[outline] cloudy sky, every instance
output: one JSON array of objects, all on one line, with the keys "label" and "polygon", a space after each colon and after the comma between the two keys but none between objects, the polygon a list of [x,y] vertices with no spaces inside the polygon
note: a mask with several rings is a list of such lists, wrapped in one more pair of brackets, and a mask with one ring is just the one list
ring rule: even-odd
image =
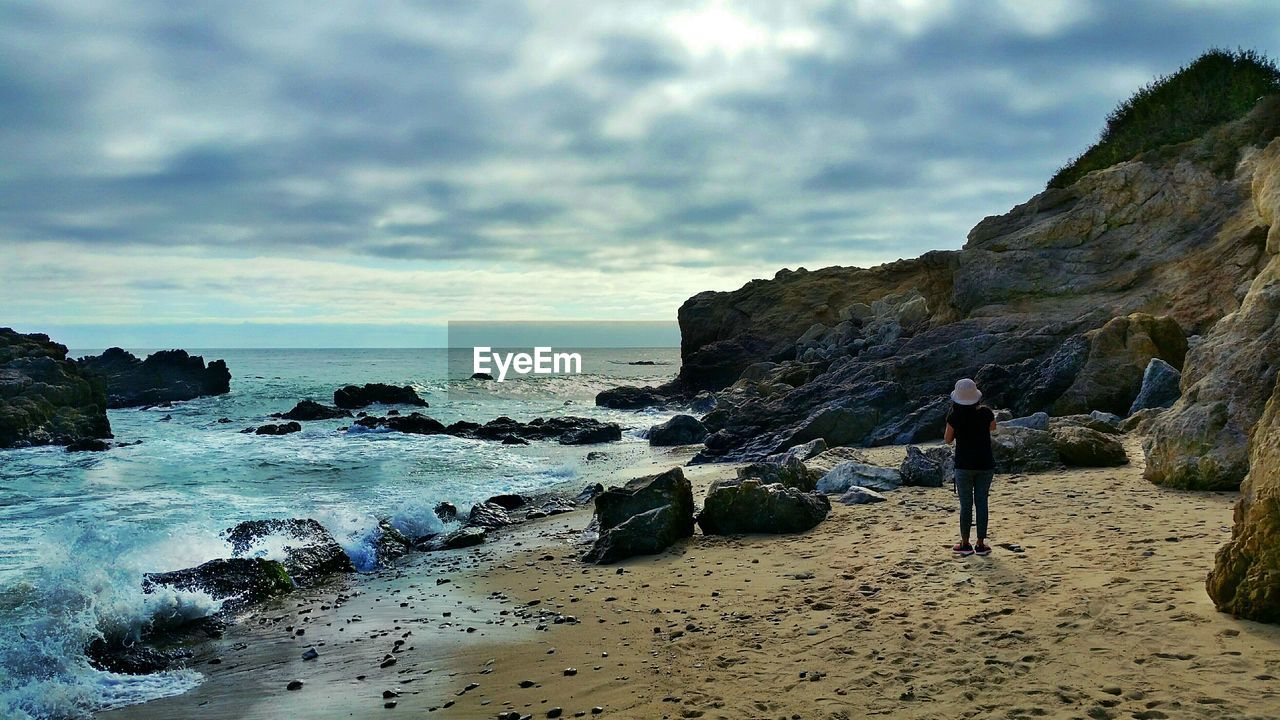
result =
[{"label": "cloudy sky", "polygon": [[962,244],[968,227],[1035,194],[1055,169],[1092,142],[1109,108],[1155,75],[1172,71],[1212,45],[1280,52],[1280,6],[1270,2],[949,2],[938,0],[815,2],[682,2],[537,0],[409,2],[114,2],[110,0],[0,1],[0,325],[50,332],[72,345],[436,345],[444,321],[466,319],[672,319],[682,299],[704,289],[731,289],[783,267],[872,264]]}]

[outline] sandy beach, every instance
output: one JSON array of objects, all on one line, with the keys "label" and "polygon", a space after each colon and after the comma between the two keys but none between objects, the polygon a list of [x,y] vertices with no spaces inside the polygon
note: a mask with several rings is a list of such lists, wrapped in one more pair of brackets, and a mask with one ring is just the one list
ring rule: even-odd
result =
[{"label": "sandy beach", "polygon": [[[957,502],[948,489],[902,488],[883,504],[835,508],[828,519],[811,532],[793,536],[696,537],[663,555],[599,567],[580,563],[576,542],[590,515],[581,511],[519,526],[479,549],[416,555],[395,569],[297,597],[235,628],[194,662],[208,680],[186,695],[98,715],[102,720],[167,718],[398,717],[603,716],[629,718],[1087,717],[1092,718],[1275,718],[1280,713],[1280,628],[1241,621],[1215,611],[1202,586],[1216,548],[1228,538],[1234,494],[1173,492],[1142,481],[1140,460],[1126,467],[997,477],[992,506],[993,556],[956,558],[948,550]],[[696,497],[730,466],[690,467]],[[903,448],[868,450],[871,459],[890,464]],[[285,689],[295,679],[305,682],[299,691]],[[1132,437],[1129,457],[1142,458]],[[301,659],[314,646],[318,658]]]}]

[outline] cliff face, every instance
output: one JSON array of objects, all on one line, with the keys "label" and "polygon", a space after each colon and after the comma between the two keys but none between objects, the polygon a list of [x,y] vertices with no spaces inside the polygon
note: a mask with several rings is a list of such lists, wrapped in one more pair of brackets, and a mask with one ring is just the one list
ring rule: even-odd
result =
[{"label": "cliff face", "polygon": [[44,334],[20,334],[8,328],[0,328],[0,448],[55,444],[68,444],[83,439],[111,437],[104,386],[101,380],[86,376],[68,359],[66,347],[52,341]]},{"label": "cliff face", "polygon": [[[1089,174],[1068,188],[1047,190],[1002,216],[985,218],[971,232],[964,248],[867,269],[841,268],[780,273],[772,280],[756,280],[734,292],[697,294],[680,308],[683,367],[670,391],[721,390],[702,460],[754,459],[819,436],[831,444],[879,444],[939,437],[950,387],[958,377],[975,376],[991,402],[1020,414],[1043,410],[1060,415],[1101,409],[1124,415],[1140,388],[1143,369],[1153,356],[1187,370],[1186,388],[1217,372],[1227,345],[1275,313],[1249,311],[1267,295],[1250,289],[1267,279],[1268,195],[1280,158],[1272,145],[1280,101],[1267,100],[1244,119],[1216,128],[1195,142]],[[1195,410],[1211,392],[1190,392],[1159,426],[1156,437],[1177,438],[1152,445],[1153,467],[1180,453],[1179,444],[1210,433],[1202,423],[1176,420],[1199,413],[1219,417],[1225,410]],[[1237,380],[1222,381],[1223,406],[1246,433],[1262,409],[1240,399]],[[1237,143],[1240,160],[1228,177],[1209,159],[1222,154],[1222,143]],[[1238,371],[1254,381],[1271,366],[1257,348],[1245,353],[1257,366]],[[1244,444],[1225,452],[1243,463]],[[1188,354],[1187,336],[1202,336],[1202,341]],[[1242,323],[1241,329],[1227,334],[1225,323]]]}]

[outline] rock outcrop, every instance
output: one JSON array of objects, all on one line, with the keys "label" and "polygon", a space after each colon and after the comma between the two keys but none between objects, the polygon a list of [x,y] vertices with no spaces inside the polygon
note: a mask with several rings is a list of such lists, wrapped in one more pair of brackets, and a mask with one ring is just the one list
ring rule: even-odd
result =
[{"label": "rock outcrop", "polygon": [[67,359],[67,349],[42,334],[21,334],[9,328],[0,328],[0,448],[56,444],[68,445],[79,441],[113,437],[107,415],[107,400],[104,380],[84,373],[75,362]]},{"label": "rock outcrop", "polygon": [[693,534],[694,510],[691,485],[680,468],[674,468],[663,473],[632,480],[622,487],[610,487],[595,497],[595,520],[599,528],[599,536],[582,559],[595,563],[610,563],[633,556],[660,552],[676,542]]},{"label": "rock outcrop", "polygon": [[757,479],[738,479],[715,482],[708,492],[702,512],[697,516],[697,522],[704,534],[717,535],[760,533],[778,534],[805,532],[825,519],[830,510],[830,502],[824,494],[804,491],[777,483],[763,484]]},{"label": "rock outcrop", "polygon": [[526,423],[503,416],[482,424],[465,421],[458,421],[447,426],[436,420],[416,412],[405,415],[389,415],[385,417],[369,415],[356,419],[355,424],[358,428],[387,430],[412,434],[434,435],[439,434],[476,439],[498,441],[508,444],[524,444],[533,440],[555,440],[566,445],[594,444],[621,440],[621,427],[615,423],[606,423],[590,418],[575,416],[565,416],[535,419]]},{"label": "rock outcrop", "polygon": [[376,403],[383,404],[399,404],[420,407],[427,407],[428,403],[420,397],[411,386],[397,386],[381,383],[369,383],[361,386],[348,385],[334,391],[334,406],[346,410],[363,408]]},{"label": "rock outcrop", "polygon": [[272,597],[291,592],[295,586],[284,564],[278,561],[259,558],[241,558],[214,559],[196,567],[161,573],[149,573],[144,576],[144,590],[152,591],[158,586],[166,586],[181,590],[207,592],[212,598],[223,599],[223,611],[235,612]]},{"label": "rock outcrop", "polygon": [[302,400],[296,404],[294,408],[284,413],[274,413],[272,417],[288,420],[299,421],[312,421],[352,417],[348,410],[329,406],[310,400]]},{"label": "rock outcrop", "polygon": [[132,354],[118,347],[112,347],[99,355],[80,358],[76,362],[83,371],[97,375],[105,379],[109,408],[123,408],[194,399],[200,397],[224,394],[230,391],[231,375],[224,360],[213,360],[206,365],[203,357],[190,355],[184,350],[177,349],[155,352],[141,360]]}]

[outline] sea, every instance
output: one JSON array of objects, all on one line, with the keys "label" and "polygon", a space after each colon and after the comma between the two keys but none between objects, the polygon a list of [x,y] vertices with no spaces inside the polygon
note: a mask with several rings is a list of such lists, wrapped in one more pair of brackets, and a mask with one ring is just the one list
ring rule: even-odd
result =
[{"label": "sea", "polygon": [[[159,407],[108,411],[116,443],[137,443],[98,453],[69,453],[58,447],[0,450],[0,718],[17,720],[90,717],[93,712],[184,692],[202,682],[199,672],[187,669],[142,676],[119,675],[91,668],[82,650],[103,631],[136,635],[157,619],[197,618],[218,611],[221,600],[197,592],[142,592],[142,574],[190,567],[231,553],[220,533],[243,519],[304,517],[319,520],[338,539],[359,570],[372,570],[377,521],[383,517],[408,535],[419,536],[444,529],[432,510],[442,500],[463,508],[498,493],[578,488],[587,453],[619,445],[563,446],[551,441],[518,446],[449,437],[366,431],[345,419],[304,423],[302,432],[283,436],[244,434],[305,398],[331,404],[334,390],[344,385],[378,382],[413,386],[431,407],[419,411],[445,423],[461,420],[484,422],[503,415],[522,421],[561,415],[581,415],[618,423],[624,428],[622,444],[645,444],[641,431],[673,413],[613,411],[593,404],[598,391],[624,384],[657,384],[671,379],[679,370],[678,348],[592,349],[580,373],[510,377],[503,383],[460,378],[458,350],[424,349],[191,349],[208,360],[225,359],[232,374],[231,393]],[[96,354],[102,349],[79,349],[72,356]],[[280,549],[263,547],[259,553],[270,558]],[[372,406],[369,412],[383,415],[388,408]],[[151,349],[129,349],[141,358]]]}]

